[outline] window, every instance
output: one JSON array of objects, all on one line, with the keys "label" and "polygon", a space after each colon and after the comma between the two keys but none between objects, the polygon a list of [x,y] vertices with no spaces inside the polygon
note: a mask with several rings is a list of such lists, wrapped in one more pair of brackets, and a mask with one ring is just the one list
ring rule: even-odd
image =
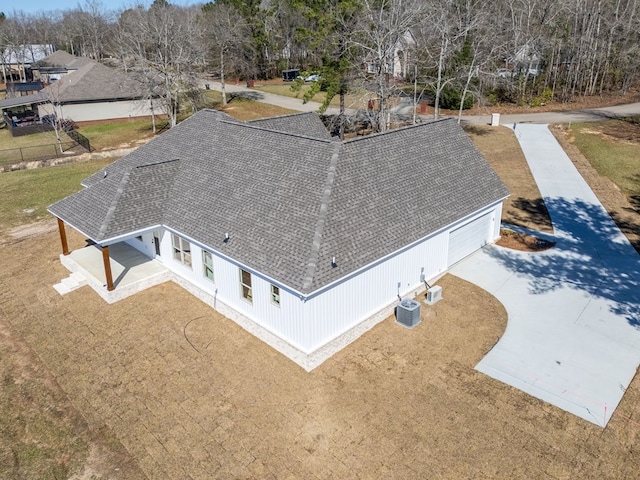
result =
[{"label": "window", "polygon": [[279,306],[280,304],[280,290],[278,286],[272,285],[271,286],[271,299],[273,303]]},{"label": "window", "polygon": [[213,262],[212,255],[210,252],[203,250],[202,253],[202,259],[204,271],[204,276],[213,282],[214,280]]},{"label": "window", "polygon": [[173,254],[174,259],[189,267],[193,266],[192,265],[191,252],[191,247],[189,242],[175,234],[172,234],[172,238]]},{"label": "window", "polygon": [[141,236],[137,236],[135,237],[139,242],[143,242],[143,237]]},{"label": "window", "polygon": [[240,275],[241,291],[242,297],[252,303],[252,279],[250,273],[240,268]]}]

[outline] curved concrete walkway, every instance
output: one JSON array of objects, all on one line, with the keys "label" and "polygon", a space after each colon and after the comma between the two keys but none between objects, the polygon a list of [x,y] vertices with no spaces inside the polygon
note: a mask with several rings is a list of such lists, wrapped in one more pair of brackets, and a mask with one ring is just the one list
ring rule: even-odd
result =
[{"label": "curved concrete walkway", "polygon": [[482,287],[498,298],[508,311],[509,319],[505,334],[484,359],[476,366],[477,370],[600,426],[606,426],[640,364],[640,258],[608,214],[545,125],[518,125],[515,132],[550,213],[557,242],[556,248],[540,253],[523,253],[491,245],[455,266],[451,272]]}]

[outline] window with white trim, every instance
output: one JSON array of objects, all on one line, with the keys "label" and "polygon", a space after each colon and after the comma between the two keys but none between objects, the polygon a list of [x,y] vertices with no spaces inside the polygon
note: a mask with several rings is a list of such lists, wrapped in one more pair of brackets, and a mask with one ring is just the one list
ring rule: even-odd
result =
[{"label": "window with white trim", "polygon": [[205,250],[202,250],[203,273],[206,278],[213,282],[214,282],[213,257],[211,253]]},{"label": "window with white trim", "polygon": [[240,273],[241,293],[242,297],[251,303],[252,303],[252,280],[251,273],[240,268]]},{"label": "window with white trim", "polygon": [[279,306],[280,304],[280,290],[278,286],[272,284],[271,287],[271,300],[274,304]]},{"label": "window with white trim", "polygon": [[173,255],[174,259],[185,265],[191,268],[192,264],[191,251],[191,246],[189,242],[175,234],[172,234],[172,239]]}]

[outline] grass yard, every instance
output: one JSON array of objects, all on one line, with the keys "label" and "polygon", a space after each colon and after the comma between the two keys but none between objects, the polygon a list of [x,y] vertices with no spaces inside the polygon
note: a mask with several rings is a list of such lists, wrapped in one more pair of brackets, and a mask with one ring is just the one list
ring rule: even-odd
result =
[{"label": "grass yard", "polygon": [[[123,148],[135,146],[142,140],[150,139],[153,136],[152,123],[150,119],[134,119],[132,120],[85,122],[77,131],[88,138],[93,149],[98,150],[109,149],[119,147]],[[166,119],[156,119],[156,123],[158,130],[167,125]]]},{"label": "grass yard", "polygon": [[26,170],[0,174],[1,207],[0,212],[0,232],[16,226],[35,222],[51,217],[45,207],[56,201],[81,189],[80,181],[98,170],[113,160],[97,160],[38,169]]},{"label": "grass yard", "polygon": [[[12,137],[7,127],[0,130],[0,165],[16,163],[34,158],[40,158],[45,157],[55,158],[59,148],[54,132],[46,132],[18,137]],[[63,145],[73,141],[66,134],[62,133],[61,138]]]},{"label": "grass yard", "polygon": [[[9,130],[3,127],[0,131],[0,150],[8,149],[23,148],[44,145],[53,145],[57,143],[56,135],[53,131],[21,136],[19,137],[12,137]],[[73,141],[63,133],[62,142],[68,142]]]},{"label": "grass yard", "polygon": [[620,188],[640,212],[640,124],[619,120],[604,122],[571,124],[572,141],[593,166],[599,174],[608,178]]},{"label": "grass yard", "polygon": [[270,117],[298,113],[297,111],[284,108],[240,97],[233,97],[225,107],[220,107],[221,110],[238,120],[245,121],[253,120]]},{"label": "grass yard", "polygon": [[203,90],[203,104],[207,108],[220,110],[237,119],[243,121],[247,121],[277,116],[299,113],[298,111],[277,106],[234,95],[227,93],[227,106],[222,106],[222,96],[221,92],[210,90]]}]

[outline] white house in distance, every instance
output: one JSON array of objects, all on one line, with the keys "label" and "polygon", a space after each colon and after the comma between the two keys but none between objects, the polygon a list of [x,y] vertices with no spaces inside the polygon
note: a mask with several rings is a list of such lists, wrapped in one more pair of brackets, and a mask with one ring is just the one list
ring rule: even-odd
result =
[{"label": "white house in distance", "polygon": [[[498,238],[503,200],[509,195],[507,189],[455,121],[446,119],[343,141],[331,137],[316,114],[299,114],[244,123],[216,111],[204,110],[82,182],[86,188],[48,207],[58,219],[64,254],[69,254],[65,233],[65,223],[83,234],[101,248],[107,271],[110,247],[127,244],[170,271],[170,278],[302,366],[309,371],[390,314],[401,296],[410,294],[466,256]],[[101,293],[119,291],[108,273]]]},{"label": "white house in distance", "polygon": [[20,81],[24,82],[28,80],[28,71],[34,63],[44,58],[54,52],[54,47],[50,44],[24,44],[20,45],[6,45],[0,48],[0,58],[3,82]]}]

